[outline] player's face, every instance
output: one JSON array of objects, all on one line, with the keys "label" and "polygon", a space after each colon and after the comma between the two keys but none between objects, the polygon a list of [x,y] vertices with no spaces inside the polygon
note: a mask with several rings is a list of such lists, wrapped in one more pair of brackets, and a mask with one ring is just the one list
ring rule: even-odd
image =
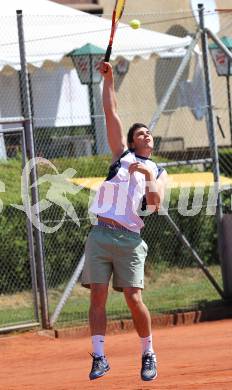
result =
[{"label": "player's face", "polygon": [[148,149],[151,151],[152,151],[154,144],[153,138],[151,133],[150,130],[144,127],[141,128],[137,129],[136,129],[133,136],[133,145],[134,149],[138,151],[144,149]]}]

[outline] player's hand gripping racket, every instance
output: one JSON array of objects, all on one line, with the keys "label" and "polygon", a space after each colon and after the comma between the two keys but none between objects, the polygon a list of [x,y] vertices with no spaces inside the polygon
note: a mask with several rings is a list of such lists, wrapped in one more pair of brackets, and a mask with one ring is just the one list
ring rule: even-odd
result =
[{"label": "player's hand gripping racket", "polygon": [[123,13],[124,8],[126,0],[116,0],[115,5],[112,16],[112,22],[110,38],[109,42],[105,55],[104,62],[109,62],[111,54],[113,42],[118,23]]}]

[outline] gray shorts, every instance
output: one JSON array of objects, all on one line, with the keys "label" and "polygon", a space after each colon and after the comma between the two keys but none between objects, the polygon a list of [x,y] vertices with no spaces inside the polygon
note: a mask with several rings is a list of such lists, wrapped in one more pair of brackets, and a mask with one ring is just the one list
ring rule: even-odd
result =
[{"label": "gray shorts", "polygon": [[129,231],[124,231],[98,226],[94,226],[88,236],[85,248],[85,262],[82,274],[82,285],[85,287],[90,288],[90,284],[97,283],[108,284],[113,273],[113,288],[118,291],[123,291],[123,288],[130,287],[137,287],[143,289],[144,285],[144,265],[147,252],[147,245],[143,240],[138,233],[134,233]]}]

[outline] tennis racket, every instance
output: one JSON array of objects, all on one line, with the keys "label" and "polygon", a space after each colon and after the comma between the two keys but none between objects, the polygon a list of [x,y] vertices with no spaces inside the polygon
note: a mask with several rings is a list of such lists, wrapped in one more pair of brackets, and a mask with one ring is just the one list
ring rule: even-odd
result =
[{"label": "tennis racket", "polygon": [[126,0],[116,0],[115,5],[112,16],[112,21],[111,32],[108,46],[106,51],[104,60],[105,62],[109,62],[111,54],[113,42],[118,23],[123,13],[124,8]]}]

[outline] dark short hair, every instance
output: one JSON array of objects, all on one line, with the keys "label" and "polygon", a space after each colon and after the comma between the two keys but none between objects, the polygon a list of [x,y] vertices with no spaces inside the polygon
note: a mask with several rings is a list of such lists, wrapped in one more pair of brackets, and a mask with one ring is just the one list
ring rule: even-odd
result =
[{"label": "dark short hair", "polygon": [[148,128],[145,124],[141,123],[135,123],[129,128],[127,136],[127,142],[129,146],[133,141],[133,137],[136,130],[143,127],[148,129]]}]

